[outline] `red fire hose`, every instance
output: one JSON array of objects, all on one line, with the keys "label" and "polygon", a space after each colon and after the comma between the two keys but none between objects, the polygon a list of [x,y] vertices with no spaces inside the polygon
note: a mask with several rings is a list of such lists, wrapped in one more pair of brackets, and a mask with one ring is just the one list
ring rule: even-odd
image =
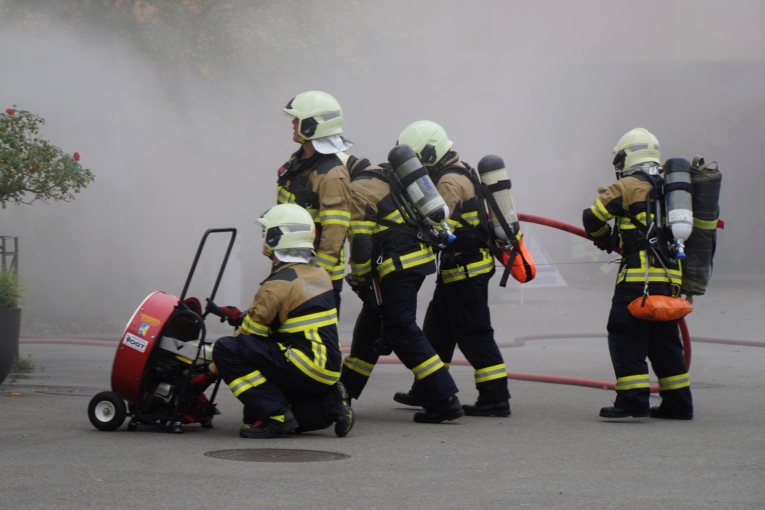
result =
[{"label": "red fire hose", "polygon": [[[605,389],[614,389],[614,382],[526,373],[508,372],[509,379],[572,385]],[[542,225],[558,229],[584,238],[594,242],[583,229],[558,221],[538,216],[523,214],[517,214],[520,221]],[[515,338],[514,342],[498,344],[499,347],[516,347],[524,345],[527,340],[563,338],[594,338],[606,336],[602,333],[585,333],[581,334],[543,335],[535,335]],[[113,341],[81,339],[22,338],[21,343],[75,343],[87,345],[116,345]],[[680,319],[679,327],[683,344],[685,364],[690,368],[691,358],[691,343],[690,336],[685,319]],[[715,343],[721,343],[765,347],[765,342],[752,342],[707,338],[697,338],[696,341]],[[382,357],[377,362],[381,364],[401,364],[399,359],[392,357]],[[471,366],[466,359],[454,359],[450,364],[460,366]],[[347,353],[350,349],[350,343],[343,343],[340,348]],[[656,394],[659,390],[659,386],[651,386],[650,391]],[[621,249],[617,248],[613,250],[621,254]]]}]

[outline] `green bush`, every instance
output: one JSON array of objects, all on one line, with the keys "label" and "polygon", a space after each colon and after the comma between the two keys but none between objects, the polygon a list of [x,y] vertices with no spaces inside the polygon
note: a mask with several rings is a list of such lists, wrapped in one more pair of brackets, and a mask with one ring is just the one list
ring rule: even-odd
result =
[{"label": "green bush", "polygon": [[10,270],[0,269],[0,308],[17,308],[19,303],[23,296],[24,290],[19,280],[17,272],[14,270]]},{"label": "green bush", "polygon": [[60,201],[70,201],[74,199],[73,193],[78,193],[94,179],[93,174],[79,164],[80,155],[76,152],[72,155],[66,154],[60,149],[38,136],[40,126],[44,124],[44,119],[27,111],[8,108],[0,116],[0,207],[5,208],[7,203],[28,204],[38,200],[45,202],[49,200]]},{"label": "green bush", "polygon": [[10,373],[30,372],[34,370],[35,367],[31,360],[31,353],[25,358],[17,357],[13,362]]}]

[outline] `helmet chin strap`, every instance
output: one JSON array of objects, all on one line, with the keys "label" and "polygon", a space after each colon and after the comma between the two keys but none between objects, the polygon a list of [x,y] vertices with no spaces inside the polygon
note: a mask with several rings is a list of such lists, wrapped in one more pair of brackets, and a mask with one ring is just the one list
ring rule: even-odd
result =
[{"label": "helmet chin strap", "polygon": [[303,145],[307,140],[302,136],[300,136],[297,141],[296,143],[300,144],[298,145]]}]

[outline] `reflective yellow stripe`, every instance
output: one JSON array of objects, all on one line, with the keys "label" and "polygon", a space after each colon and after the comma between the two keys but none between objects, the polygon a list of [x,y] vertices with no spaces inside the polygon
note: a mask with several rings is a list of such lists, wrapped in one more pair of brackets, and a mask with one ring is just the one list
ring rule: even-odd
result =
[{"label": "reflective yellow stripe", "polygon": [[376,225],[376,222],[368,221],[352,221],[348,231],[348,235],[367,234],[372,235]]},{"label": "reflective yellow stripe", "polygon": [[326,254],[321,252],[317,252],[317,264],[323,268],[328,271],[332,271],[338,264],[338,258],[330,256]]},{"label": "reflective yellow stripe", "polygon": [[348,356],[345,360],[343,364],[348,368],[362,375],[367,377],[371,376],[372,371],[374,368],[374,364],[369,363],[357,358]]},{"label": "reflective yellow stripe", "polygon": [[625,390],[643,388],[648,388],[650,387],[648,374],[639,374],[641,375],[636,375],[618,378],[615,386],[615,390]]},{"label": "reflective yellow stripe", "polygon": [[350,226],[350,212],[341,210],[325,210],[320,212],[320,219],[322,225],[329,225],[334,224],[346,226]]},{"label": "reflective yellow stripe", "polygon": [[243,392],[247,390],[258,386],[266,382],[266,379],[259,370],[256,371],[234,380],[228,385],[235,397],[238,397]]},{"label": "reflective yellow stripe", "polygon": [[[619,216],[618,219],[618,223],[620,230],[626,230],[633,229],[637,228],[630,218],[626,216]],[[646,216],[646,212],[642,212],[635,216],[637,221],[647,227]],[[655,217],[652,213],[651,216],[651,220],[653,221]]]},{"label": "reflective yellow stripe", "polygon": [[476,276],[480,274],[488,273],[494,269],[494,261],[488,249],[483,249],[482,247],[481,251],[483,259],[480,261],[456,268],[443,270],[441,272],[442,279],[444,283],[449,283]]},{"label": "reflective yellow stripe", "polygon": [[311,329],[304,332],[306,337],[306,338],[312,342],[312,347],[314,355],[314,362],[319,367],[325,367],[327,359],[326,346],[322,342],[317,329]]},{"label": "reflective yellow stripe", "polygon": [[285,354],[292,363],[304,373],[316,381],[329,385],[335,384],[339,379],[341,373],[328,370],[322,367],[317,366],[316,363],[309,359],[307,355],[301,351],[294,349],[296,350],[287,350]]},{"label": "reflective yellow stripe", "polygon": [[474,226],[478,225],[480,222],[479,216],[477,211],[473,211],[471,212],[467,212],[462,214],[462,219],[466,221],[468,223]]},{"label": "reflective yellow stripe", "polygon": [[451,218],[446,221],[448,226],[452,227],[452,231],[453,230],[460,226],[459,221],[450,219]]},{"label": "reflective yellow stripe", "polygon": [[689,374],[687,373],[675,376],[659,379],[660,390],[672,390],[690,386]]},{"label": "reflective yellow stripe", "polygon": [[277,201],[279,204],[288,203],[295,203],[295,195],[291,193],[285,188],[281,186],[277,186]]},{"label": "reflective yellow stripe", "polygon": [[593,214],[599,219],[604,222],[606,222],[615,217],[615,216],[609,213],[604,205],[600,199],[601,198],[597,198],[592,205],[590,209]]},{"label": "reflective yellow stripe", "polygon": [[608,233],[608,225],[604,225],[602,228],[594,232],[591,232],[590,235],[594,237],[600,237]]},{"label": "reflective yellow stripe", "polygon": [[421,248],[420,250],[401,256],[400,257],[400,261],[403,268],[405,269],[418,266],[429,262],[435,260],[435,257],[430,247],[420,244]]},{"label": "reflective yellow stripe", "polygon": [[444,365],[437,354],[432,357],[426,361],[417,366],[412,370],[417,380],[420,380],[431,374],[444,366]]},{"label": "reflective yellow stripe", "polygon": [[492,380],[506,378],[507,376],[506,368],[505,364],[501,364],[493,366],[480,369],[475,371],[475,382],[478,383],[484,382]]},{"label": "reflective yellow stripe", "polygon": [[[678,285],[682,285],[682,273],[681,269],[669,269],[666,271],[661,267],[650,267],[648,270],[648,282],[667,282]],[[617,278],[617,284],[623,282],[644,282],[646,273],[645,269],[646,263],[645,251],[639,251],[640,263],[640,267],[636,268],[626,268],[622,270]],[[667,277],[668,272],[670,276],[669,280]]]},{"label": "reflective yellow stripe", "polygon": [[270,329],[262,324],[255,322],[249,315],[246,315],[240,329],[249,334],[267,337],[270,333]]},{"label": "reflective yellow stripe", "polygon": [[314,222],[315,223],[321,223],[319,209],[315,208],[306,208],[306,209],[311,215]]},{"label": "reflective yellow stripe", "polygon": [[693,227],[708,230],[713,230],[717,228],[718,220],[708,221],[699,219],[694,217],[693,220]]},{"label": "reflective yellow stripe", "polygon": [[316,329],[320,327],[333,325],[338,323],[337,311],[334,307],[332,310],[290,318],[283,322],[278,331],[281,333],[291,333],[305,331],[309,329]]},{"label": "reflective yellow stripe", "polygon": [[351,263],[351,269],[353,275],[361,276],[371,272],[371,259],[364,263],[360,264]]},{"label": "reflective yellow stripe", "polygon": [[382,218],[384,220],[393,222],[401,224],[405,223],[404,222],[403,218],[398,210],[394,210],[394,211],[390,213]]},{"label": "reflective yellow stripe", "polygon": [[381,279],[386,275],[390,273],[395,270],[395,265],[393,260],[394,259],[390,258],[385,260],[380,264],[376,266],[377,273],[380,279]]}]

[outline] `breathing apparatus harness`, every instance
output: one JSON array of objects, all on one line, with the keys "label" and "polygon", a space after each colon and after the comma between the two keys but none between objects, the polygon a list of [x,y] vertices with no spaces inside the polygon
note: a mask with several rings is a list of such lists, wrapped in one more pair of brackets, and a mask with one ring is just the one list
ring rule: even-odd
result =
[{"label": "breathing apparatus harness", "polygon": [[[478,204],[478,215],[480,223],[476,226],[460,220],[460,225],[468,229],[481,244],[488,247],[493,256],[505,264],[503,272],[499,285],[505,287],[514,265],[517,256],[521,255],[525,274],[524,283],[534,278],[530,264],[526,261],[518,238],[518,234],[506,220],[493,194],[495,192],[502,189],[511,189],[512,185],[510,180],[500,181],[490,186],[482,183],[475,170],[467,163],[462,161],[463,166],[453,164],[434,172],[433,180],[437,183],[445,174],[454,173],[467,177],[473,185]],[[495,234],[489,223],[489,210],[499,222],[509,241],[500,240]],[[506,251],[509,256],[505,258]]]},{"label": "breathing apparatus harness", "polygon": [[[665,223],[665,215],[661,205],[666,203],[666,193],[676,189],[682,189],[691,192],[690,186],[684,183],[677,183],[666,185],[660,174],[649,174],[640,168],[628,175],[641,181],[650,183],[652,187],[646,197],[645,224],[638,220],[629,210],[625,209],[626,215],[634,226],[643,236],[642,242],[632,242],[623,246],[623,255],[620,270],[626,265],[628,259],[643,250],[646,254],[645,261],[645,276],[642,303],[644,304],[649,295],[649,267],[655,267],[655,261],[663,268],[669,282],[672,297],[679,297],[681,290],[681,286],[672,283],[667,265],[677,262],[671,248],[672,233],[667,230]],[[621,171],[617,169],[617,176],[622,177]],[[619,231],[617,225],[614,231]]]}]

